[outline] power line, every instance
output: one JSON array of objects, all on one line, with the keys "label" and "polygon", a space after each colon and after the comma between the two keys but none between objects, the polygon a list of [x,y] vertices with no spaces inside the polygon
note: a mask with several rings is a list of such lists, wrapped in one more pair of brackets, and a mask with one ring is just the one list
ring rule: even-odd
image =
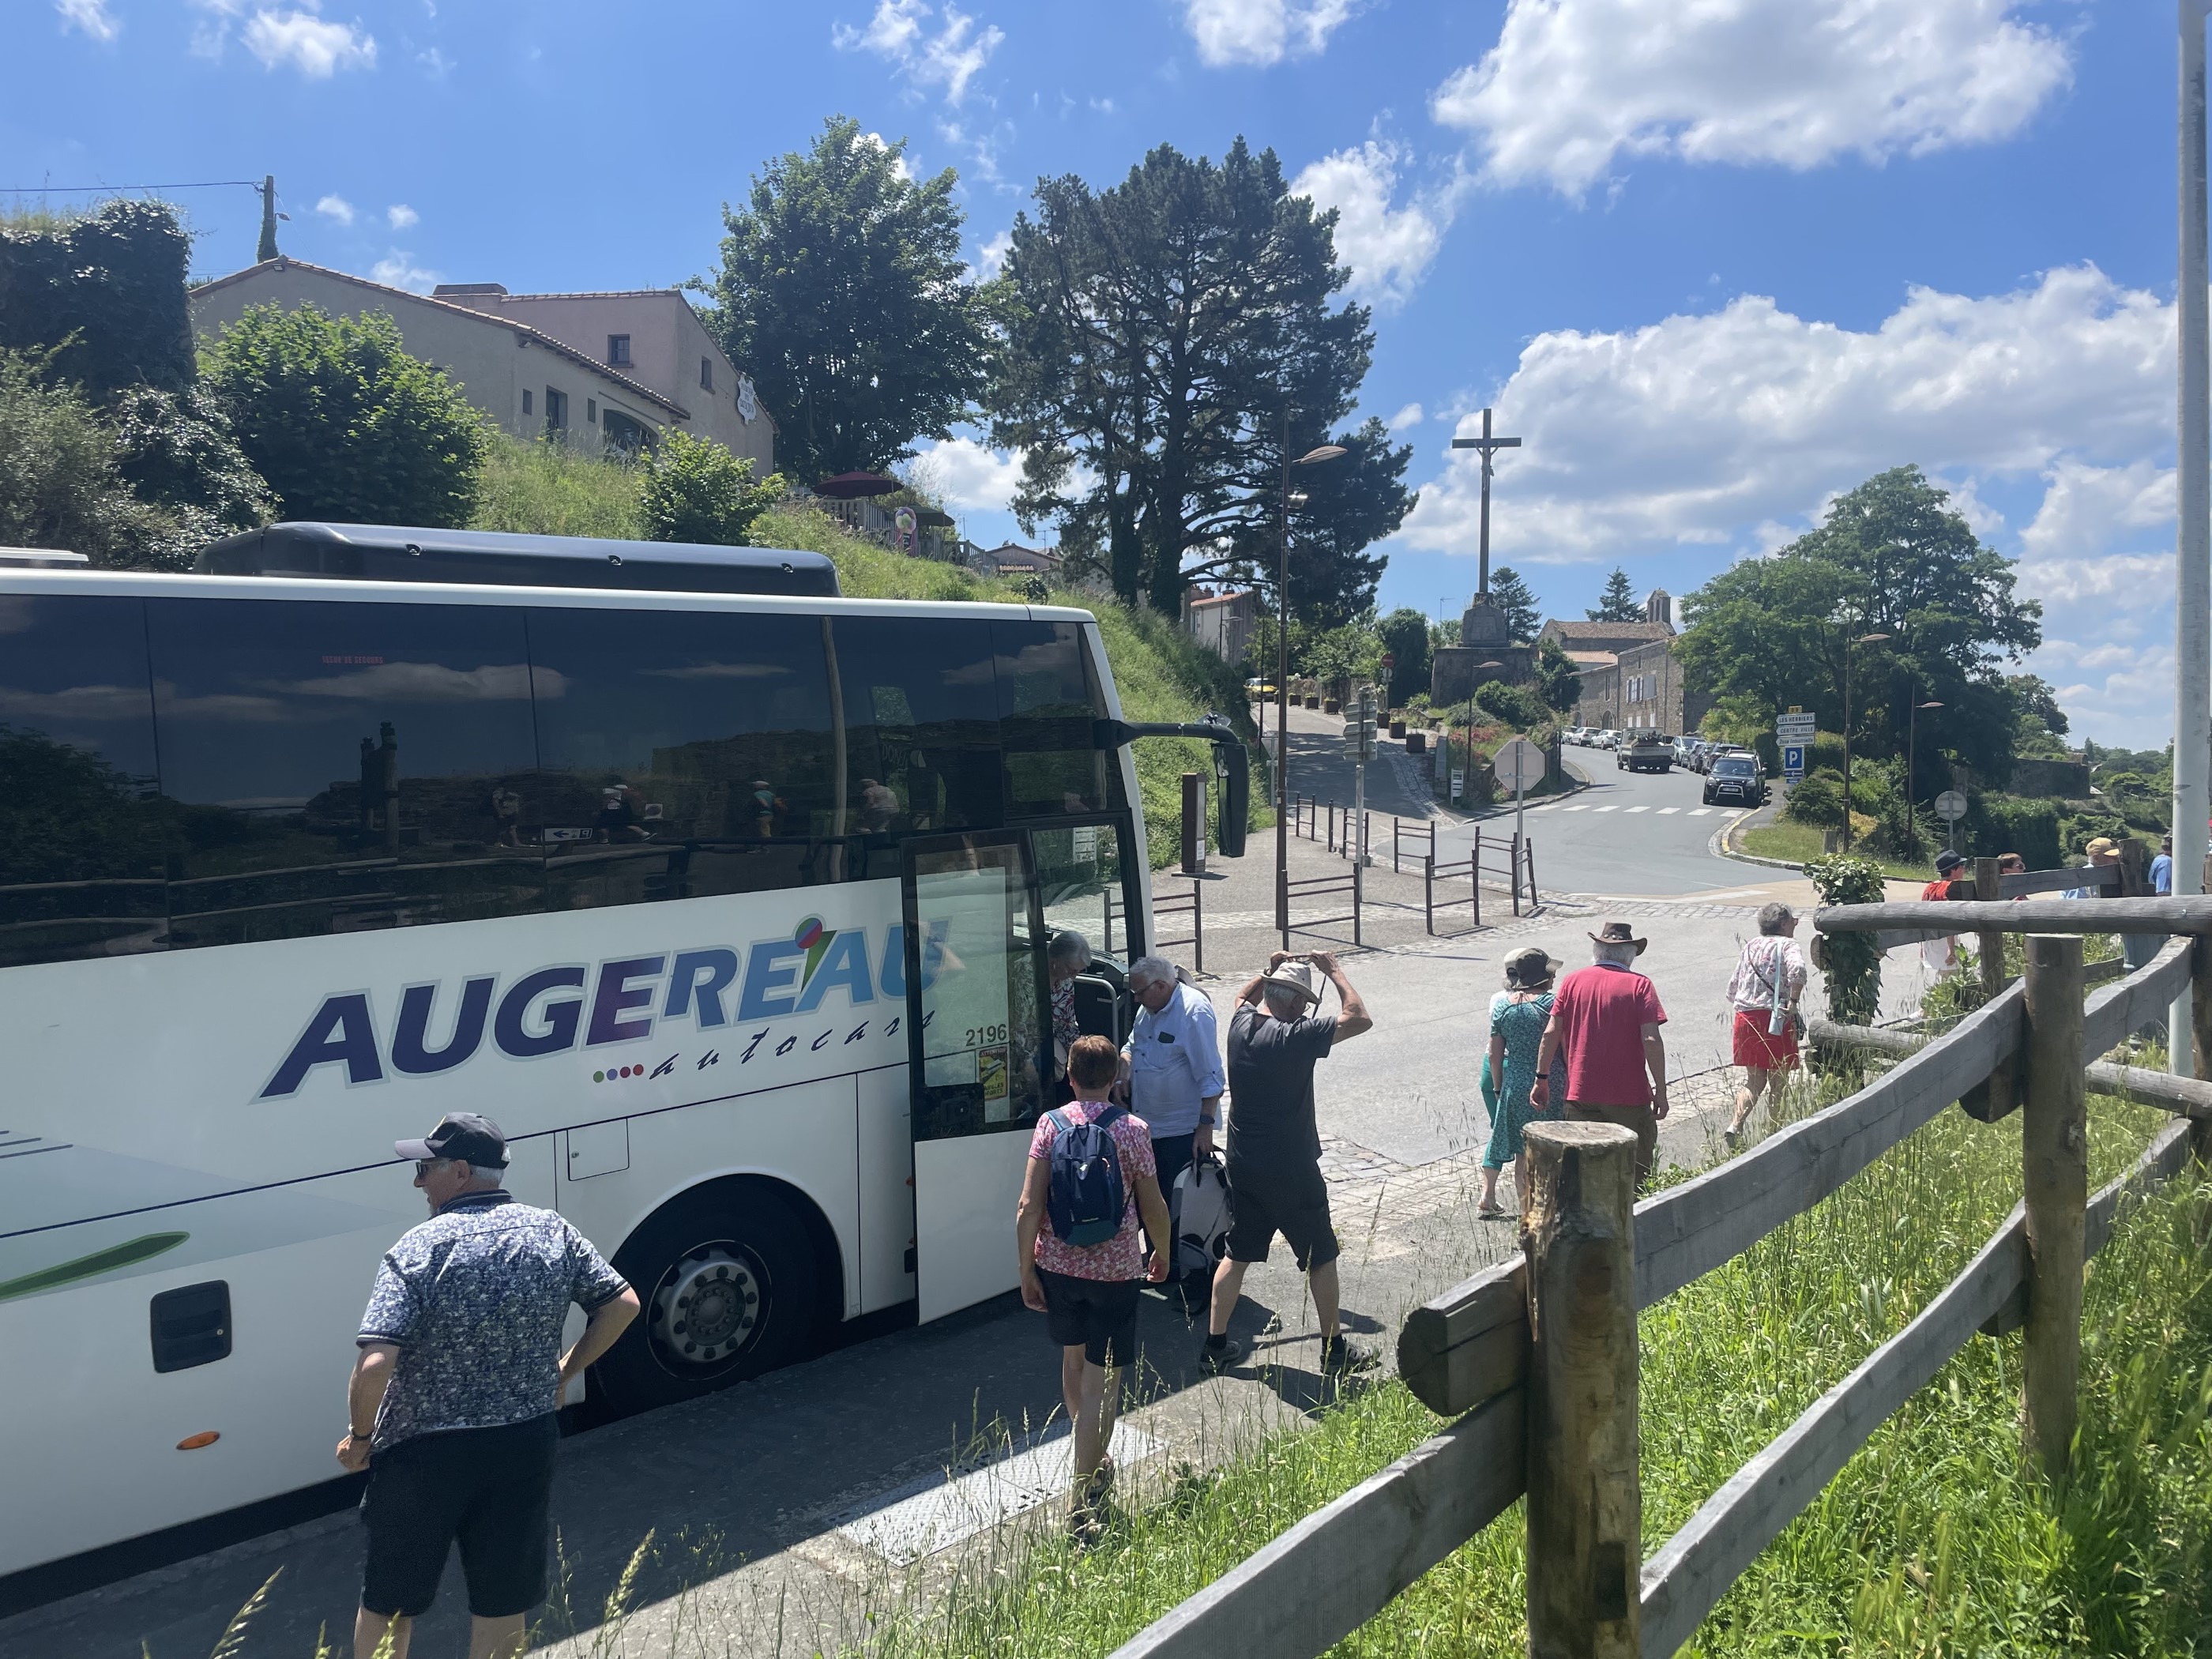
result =
[{"label": "power line", "polygon": [[64,187],[42,185],[34,186],[0,187],[0,194],[92,193],[101,191],[158,191],[199,188],[221,188],[243,186],[258,190],[261,180],[241,180],[164,184],[107,185]]}]

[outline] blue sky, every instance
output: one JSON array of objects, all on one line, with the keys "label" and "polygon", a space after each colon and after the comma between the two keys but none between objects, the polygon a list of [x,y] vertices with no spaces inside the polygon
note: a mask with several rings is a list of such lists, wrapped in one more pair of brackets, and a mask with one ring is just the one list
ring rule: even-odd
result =
[{"label": "blue sky", "polygon": [[[725,201],[773,154],[804,145],[832,112],[910,143],[917,167],[956,167],[980,265],[1042,174],[1112,182],[1156,143],[1216,155],[1240,132],[1343,218],[1338,240],[1379,336],[1363,403],[1413,444],[1421,505],[1392,544],[1382,600],[1455,614],[1474,585],[1474,471],[1448,447],[1487,402],[1528,447],[1498,464],[1492,556],[1527,574],[1548,609],[1577,615],[1614,564],[1675,593],[1807,528],[1828,497],[1885,466],[1916,460],[1944,483],[2048,610],[2035,668],[2059,686],[2078,735],[2154,745],[2172,730],[2173,10],[2131,0],[1129,0],[1121,6],[836,0],[823,7],[582,5],[565,0],[16,0],[0,16],[11,95],[0,108],[0,186],[169,184],[278,176],[288,252],[407,285],[496,279],[517,291],[660,285],[711,269]],[[980,540],[1016,532],[1002,507],[1014,465],[969,439],[924,459]],[[195,268],[216,275],[251,261],[257,198],[240,188],[177,191],[200,236]]]}]

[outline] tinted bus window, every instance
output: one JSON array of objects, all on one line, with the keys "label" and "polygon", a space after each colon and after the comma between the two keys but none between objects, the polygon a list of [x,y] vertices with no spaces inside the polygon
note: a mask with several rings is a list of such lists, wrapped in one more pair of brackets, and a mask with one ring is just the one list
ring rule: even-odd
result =
[{"label": "tinted bus window", "polygon": [[1091,721],[1106,712],[1095,684],[1079,626],[1073,623],[994,622],[1000,736],[1005,752],[1007,811],[1013,818],[1097,811],[1108,805],[1106,758],[1095,746]]},{"label": "tinted bus window", "polygon": [[0,966],[159,949],[165,942],[165,903],[155,757],[142,602],[135,599],[0,596]]},{"label": "tinted bus window", "polygon": [[543,859],[523,836],[523,805],[534,787],[535,755],[526,633],[518,611],[494,607],[182,599],[147,603],[164,791],[173,804],[171,910],[173,944],[204,945],[513,915],[542,908]]},{"label": "tinted bus window", "polygon": [[992,623],[980,619],[854,617],[836,620],[832,637],[841,686],[855,828],[862,834],[943,831],[997,827],[1005,823]]},{"label": "tinted bus window", "polygon": [[699,611],[544,610],[531,611],[529,627],[544,788],[537,827],[547,848],[552,905],[570,908],[766,890],[831,879],[829,843],[837,831],[832,712],[821,619]]}]

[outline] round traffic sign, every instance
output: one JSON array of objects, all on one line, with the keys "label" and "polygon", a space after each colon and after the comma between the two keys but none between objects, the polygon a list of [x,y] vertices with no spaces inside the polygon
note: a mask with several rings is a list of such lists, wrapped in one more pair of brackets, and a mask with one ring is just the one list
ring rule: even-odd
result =
[{"label": "round traffic sign", "polygon": [[1545,752],[1528,739],[1516,736],[1500,747],[1492,761],[1493,771],[1502,787],[1524,789],[1542,781],[1547,766]]},{"label": "round traffic sign", "polygon": [[1965,816],[1967,811],[1967,801],[1964,794],[1955,790],[1945,790],[1937,795],[1933,804],[1935,814],[1947,822],[1954,822]]}]

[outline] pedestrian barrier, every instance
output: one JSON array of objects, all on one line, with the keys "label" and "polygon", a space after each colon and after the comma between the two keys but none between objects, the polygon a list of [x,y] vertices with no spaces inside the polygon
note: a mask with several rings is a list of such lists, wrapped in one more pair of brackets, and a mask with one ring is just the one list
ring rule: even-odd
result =
[{"label": "pedestrian barrier", "polygon": [[[1279,878],[1279,914],[1287,919],[1282,933],[1286,945],[1291,933],[1316,931],[1321,927],[1349,921],[1352,924],[1354,946],[1363,945],[1364,884],[1356,868],[1346,874],[1285,880]],[[1349,898],[1351,908],[1340,915],[1300,918],[1291,914],[1293,906],[1302,901],[1324,902],[1335,898]]]},{"label": "pedestrian barrier", "polygon": [[[1431,853],[1423,862],[1425,930],[1433,936],[1438,905],[1448,910],[1460,902],[1470,903],[1473,926],[1481,927],[1481,881],[1486,873],[1503,878],[1510,889],[1512,915],[1521,917],[1523,876],[1531,914],[1537,906],[1531,843],[1516,834],[1486,842],[1478,827],[1468,859],[1438,864]],[[1448,892],[1461,881],[1466,883],[1466,897],[1437,898],[1438,884],[1443,884]],[[1498,854],[1486,861],[1486,854]]]},{"label": "pedestrian barrier", "polygon": [[[1633,1136],[1613,1124],[1537,1122],[1527,1133],[1532,1178],[1522,1257],[1491,1267],[1409,1315],[1398,1339],[1399,1370],[1415,1395],[1455,1422],[1407,1455],[1302,1522],[1123,1645],[1116,1659],[1224,1659],[1230,1655],[1315,1656],[1340,1640],[1526,1494],[1528,1650],[1547,1655],[1671,1655],[1690,1638],[1735,1577],[1819,1494],[1872,1432],[1978,1333],[2022,1332],[2023,1434],[2045,1472],[2063,1479],[2073,1452],[2084,1262],[2108,1241],[2121,1210],[2192,1160],[2212,1161],[2212,897],[1915,902],[1832,908],[1814,914],[1817,929],[1916,940],[1958,933],[2028,933],[2022,980],[2002,986],[2002,951],[1993,953],[1996,993],[1978,1009],[1854,1093],[1686,1183],[1631,1206]],[[2023,1202],[1948,1288],[1731,1478],[1655,1556],[1641,1560],[1635,1315],[1734,1258],[1831,1194],[1955,1102],[1993,1118],[2023,1111]],[[2125,1176],[2087,1194],[2085,1079],[2178,1114]],[[2191,990],[2195,1081],[2100,1063],[2126,1034],[2162,1012],[2183,988]],[[2173,936],[2147,966],[2088,994],[2081,935],[2113,931]],[[1828,1027],[1829,1041],[1896,1053],[1909,1035]]]},{"label": "pedestrian barrier", "polygon": [[[1188,945],[1193,950],[1192,970],[1195,973],[1203,974],[1203,939],[1202,880],[1193,878],[1188,895],[1153,895],[1152,911],[1156,930],[1164,921],[1188,916],[1193,932],[1187,937],[1156,938],[1150,947],[1154,952],[1164,952],[1171,947]],[[1103,951],[1113,955],[1116,919],[1123,920],[1126,936],[1126,909],[1116,893],[1110,887],[1105,894]]]}]

